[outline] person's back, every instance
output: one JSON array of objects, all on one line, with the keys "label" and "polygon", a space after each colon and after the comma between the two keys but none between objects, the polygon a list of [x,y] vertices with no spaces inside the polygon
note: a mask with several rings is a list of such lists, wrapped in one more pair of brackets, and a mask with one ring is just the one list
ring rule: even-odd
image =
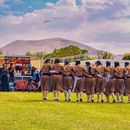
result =
[{"label": "person's back", "polygon": [[43,73],[49,73],[51,69],[51,64],[49,63],[47,64],[43,64],[41,71]]},{"label": "person's back", "polygon": [[[115,62],[115,76],[116,80],[115,85],[115,90],[117,97],[117,102],[123,102],[124,88],[124,83],[125,85],[124,78],[124,74],[125,70],[124,67],[120,66],[120,63],[119,62]],[[120,99],[121,96],[121,101]]]},{"label": "person's back", "polygon": [[81,64],[80,60],[77,60],[74,67],[74,74],[75,76],[74,85],[73,89],[74,88],[76,92],[77,101],[81,101],[82,103],[82,94],[84,90],[84,77],[83,79],[85,69]]},{"label": "person's back", "polygon": [[112,78],[114,77],[115,69],[115,68],[111,66],[107,66],[105,69],[105,71],[109,73]]},{"label": "person's back", "polygon": [[124,74],[124,67],[120,66],[119,66],[115,68],[116,72],[117,79],[118,78],[123,78]]},{"label": "person's back", "polygon": [[45,62],[42,67],[40,73],[41,77],[40,82],[41,80],[41,87],[43,96],[43,100],[47,100],[49,98],[47,96],[50,89],[50,72],[52,68],[51,62],[50,59],[46,59]]},{"label": "person's back", "polygon": [[54,64],[52,68],[53,68],[53,70],[57,73],[62,73],[64,69],[63,66],[64,65],[58,64]]},{"label": "person's back", "polygon": [[52,88],[54,92],[54,99],[55,101],[59,101],[59,97],[61,90],[62,92],[62,87],[63,83],[62,80],[62,76],[64,68],[63,65],[60,64],[60,59],[55,59],[55,61],[52,67],[52,71],[53,69],[52,74]]},{"label": "person's back", "polygon": [[81,76],[82,77],[84,73],[84,69],[82,65],[76,65],[74,68],[74,72],[76,76]]},{"label": "person's back", "polygon": [[115,74],[115,69],[112,65],[111,67],[111,62],[109,61],[106,62],[105,73],[105,93],[107,100],[108,103],[109,101],[109,99],[110,95],[111,95],[113,99],[113,103],[115,103],[116,102],[115,97],[114,90],[115,92],[115,84],[114,80]]},{"label": "person's back", "polygon": [[100,98],[100,94],[101,96],[101,100],[102,104],[104,101],[103,94],[104,96],[105,82],[105,76],[104,78],[105,72],[105,68],[102,64],[101,61],[98,61],[94,64],[96,64],[96,66],[95,70],[97,78],[96,79],[96,88],[97,98],[97,102],[99,102]]},{"label": "person's back", "polygon": [[64,75],[72,75],[73,71],[73,66],[69,64],[64,66],[64,72],[63,70]]},{"label": "person's back", "polygon": [[97,66],[96,69],[100,72],[98,73],[102,76],[104,76],[105,71],[105,67],[101,65]]}]

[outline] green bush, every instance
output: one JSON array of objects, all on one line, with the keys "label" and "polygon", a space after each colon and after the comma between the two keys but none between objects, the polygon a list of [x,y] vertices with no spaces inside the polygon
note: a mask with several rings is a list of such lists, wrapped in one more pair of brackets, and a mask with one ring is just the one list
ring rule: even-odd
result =
[{"label": "green bush", "polygon": [[122,59],[123,60],[130,60],[130,53],[128,53],[124,55]]},{"label": "green bush", "polygon": [[83,50],[78,47],[78,46],[71,45],[63,48],[61,48],[56,50],[56,49],[53,51],[54,52],[48,55],[46,55],[46,58],[56,58],[54,57],[60,58],[64,57],[73,56],[81,54],[84,54],[88,52],[87,50]]}]

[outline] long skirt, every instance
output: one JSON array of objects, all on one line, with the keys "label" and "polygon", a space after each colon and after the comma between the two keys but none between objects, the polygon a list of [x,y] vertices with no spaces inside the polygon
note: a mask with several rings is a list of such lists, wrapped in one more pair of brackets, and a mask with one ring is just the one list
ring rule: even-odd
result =
[{"label": "long skirt", "polygon": [[124,94],[124,79],[116,79],[115,88],[115,92],[120,94]]},{"label": "long skirt", "polygon": [[105,88],[105,78],[103,77],[98,77],[96,81],[96,93],[103,93]]},{"label": "long skirt", "polygon": [[42,91],[49,91],[50,85],[50,76],[44,75],[43,75],[41,79],[41,87]]},{"label": "long skirt", "polygon": [[88,95],[96,93],[95,92],[96,80],[93,76],[92,78],[86,78],[85,83],[85,88],[87,96]]},{"label": "long skirt", "polygon": [[63,83],[62,82],[62,76],[60,75],[52,75],[52,89],[58,91],[62,91],[63,90],[62,87]]}]

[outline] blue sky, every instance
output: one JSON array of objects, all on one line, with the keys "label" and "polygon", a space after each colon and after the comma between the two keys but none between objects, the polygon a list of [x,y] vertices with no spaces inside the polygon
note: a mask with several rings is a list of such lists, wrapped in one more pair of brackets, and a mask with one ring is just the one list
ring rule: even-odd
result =
[{"label": "blue sky", "polygon": [[59,0],[7,0],[6,2],[5,0],[4,7],[3,5],[0,9],[0,15],[2,16],[13,15],[17,16],[27,14],[25,13],[33,12],[35,10],[39,10],[45,8],[46,8],[46,3],[49,2],[55,3]]},{"label": "blue sky", "polygon": [[[0,0],[0,34],[2,37],[0,40],[0,47],[1,47],[11,42],[16,40],[41,39],[56,37],[60,37],[77,41],[90,45],[99,49],[104,49],[118,54],[128,52],[130,52],[130,0]],[[44,22],[49,20],[51,22]]]}]

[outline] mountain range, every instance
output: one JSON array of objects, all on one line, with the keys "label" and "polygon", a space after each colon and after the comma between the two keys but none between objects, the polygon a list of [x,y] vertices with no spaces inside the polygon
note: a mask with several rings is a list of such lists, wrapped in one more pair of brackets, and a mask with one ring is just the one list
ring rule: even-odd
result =
[{"label": "mountain range", "polygon": [[79,42],[74,41],[61,38],[49,38],[51,39],[35,40],[17,40],[8,44],[1,48],[0,47],[0,51],[1,49],[4,55],[24,55],[29,51],[33,53],[40,52],[50,53],[54,51],[55,49],[59,49],[59,48],[71,45],[74,45],[80,47],[81,49],[85,49],[88,50],[89,55],[93,55],[93,56],[97,55],[98,49],[95,48]]}]

